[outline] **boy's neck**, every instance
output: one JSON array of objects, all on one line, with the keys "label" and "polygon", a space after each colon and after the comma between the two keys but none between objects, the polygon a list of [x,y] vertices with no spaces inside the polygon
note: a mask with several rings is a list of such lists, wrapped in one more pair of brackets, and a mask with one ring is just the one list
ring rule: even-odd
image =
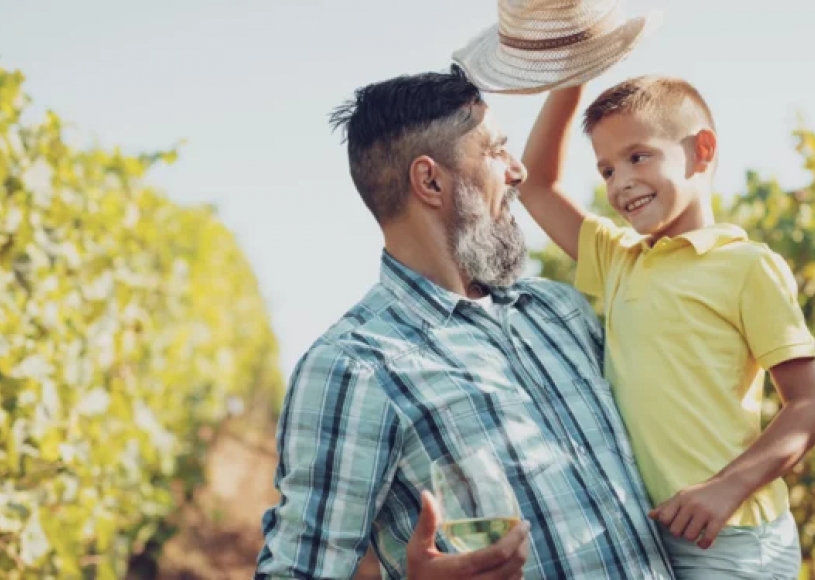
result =
[{"label": "boy's neck", "polygon": [[716,223],[712,205],[708,202],[690,205],[683,214],[679,216],[669,227],[653,237],[653,242],[666,236],[671,238],[713,225]]}]

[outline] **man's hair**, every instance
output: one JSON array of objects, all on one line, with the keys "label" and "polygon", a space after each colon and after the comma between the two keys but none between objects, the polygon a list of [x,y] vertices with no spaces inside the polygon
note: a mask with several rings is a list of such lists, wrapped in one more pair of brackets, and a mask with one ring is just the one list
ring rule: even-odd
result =
[{"label": "man's hair", "polygon": [[472,106],[484,103],[480,91],[457,65],[453,65],[449,73],[426,73],[399,77],[366,86],[355,91],[355,97],[335,109],[330,117],[330,123],[334,130],[342,127],[347,144],[351,177],[364,202],[379,222],[383,223],[395,217],[402,211],[410,191],[409,169],[412,161],[425,154],[447,168],[454,169],[458,166],[459,138],[476,125],[472,113]]},{"label": "man's hair", "polygon": [[583,130],[589,136],[602,120],[612,116],[624,114],[634,114],[653,124],[658,125],[661,130],[672,136],[683,136],[679,133],[705,128],[716,131],[711,111],[699,92],[688,82],[677,78],[658,76],[641,76],[624,81],[608,89],[598,96],[585,112],[583,122]]}]

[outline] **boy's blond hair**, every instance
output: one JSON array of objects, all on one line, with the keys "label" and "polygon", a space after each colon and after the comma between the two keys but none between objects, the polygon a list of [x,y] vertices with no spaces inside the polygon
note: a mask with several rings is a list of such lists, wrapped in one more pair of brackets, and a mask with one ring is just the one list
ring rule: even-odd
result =
[{"label": "boy's blond hair", "polygon": [[658,76],[641,76],[624,81],[608,89],[598,96],[585,112],[583,122],[583,130],[589,136],[602,120],[611,116],[626,114],[633,114],[658,126],[661,131],[671,136],[680,138],[704,128],[716,131],[710,109],[698,91],[688,82],[678,78]]}]

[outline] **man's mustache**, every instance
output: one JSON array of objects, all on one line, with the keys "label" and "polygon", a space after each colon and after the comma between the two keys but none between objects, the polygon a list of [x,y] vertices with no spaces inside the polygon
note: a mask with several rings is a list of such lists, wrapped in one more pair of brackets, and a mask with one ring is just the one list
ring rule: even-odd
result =
[{"label": "man's mustache", "polygon": [[503,206],[507,207],[512,203],[518,199],[520,195],[520,193],[518,189],[514,187],[508,187],[505,193],[505,196],[503,202]]}]

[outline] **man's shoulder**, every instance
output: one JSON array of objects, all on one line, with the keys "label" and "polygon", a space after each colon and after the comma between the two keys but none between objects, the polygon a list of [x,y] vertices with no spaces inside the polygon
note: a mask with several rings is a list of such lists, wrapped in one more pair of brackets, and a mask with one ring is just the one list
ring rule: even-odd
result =
[{"label": "man's shoulder", "polygon": [[572,285],[562,282],[540,277],[523,277],[517,283],[517,288],[528,293],[543,307],[557,315],[563,317],[571,316],[577,311],[585,311],[588,303],[584,295]]},{"label": "man's shoulder", "polygon": [[313,343],[301,360],[316,357],[331,357],[345,360],[347,364],[372,369],[382,364],[388,359],[405,350],[411,348],[418,336],[421,323],[407,311],[405,305],[399,302],[394,294],[381,284],[378,283],[371,288],[362,299],[350,308]]}]

